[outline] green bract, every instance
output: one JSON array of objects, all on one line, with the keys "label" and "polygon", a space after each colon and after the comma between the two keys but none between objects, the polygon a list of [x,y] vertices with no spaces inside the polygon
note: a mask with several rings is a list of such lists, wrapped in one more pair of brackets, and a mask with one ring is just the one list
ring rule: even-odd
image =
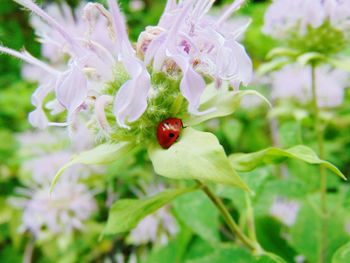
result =
[{"label": "green bract", "polygon": [[[148,106],[145,112],[136,122],[128,123],[129,129],[118,127],[115,121],[115,117],[112,113],[108,117],[108,121],[113,124],[110,138],[113,142],[126,141],[131,141],[137,144],[141,144],[146,145],[152,142],[156,141],[156,130],[159,123],[165,119],[172,117],[176,117],[182,119],[187,113],[187,108],[188,104],[180,92],[179,86],[180,78],[170,76],[161,72],[152,74],[152,89],[148,101]],[[110,84],[115,86],[115,83]]]},{"label": "green bract", "polygon": [[108,164],[113,162],[117,160],[130,151],[134,148],[134,145],[126,142],[122,142],[115,144],[102,144],[91,150],[86,151],[72,157],[72,160],[63,166],[57,173],[53,181],[51,187],[51,191],[65,170],[73,165],[78,164],[95,165],[99,165]]},{"label": "green bract", "polygon": [[329,21],[327,21],[319,27],[315,28],[309,25],[305,34],[300,35],[296,30],[292,29],[290,31],[290,35],[287,40],[287,45],[293,48],[298,50],[302,53],[314,52],[318,52],[322,54],[327,55],[335,54],[344,49],[347,40],[346,37],[342,31],[335,28],[331,25]]},{"label": "green bract", "polygon": [[191,128],[187,128],[183,130],[180,140],[167,150],[162,149],[160,146],[154,146],[149,148],[149,154],[155,170],[158,174],[175,179],[194,179],[215,182],[241,188],[245,190],[249,190],[248,186],[245,183],[239,176],[232,167],[224,151],[217,138],[211,133],[197,131]]}]

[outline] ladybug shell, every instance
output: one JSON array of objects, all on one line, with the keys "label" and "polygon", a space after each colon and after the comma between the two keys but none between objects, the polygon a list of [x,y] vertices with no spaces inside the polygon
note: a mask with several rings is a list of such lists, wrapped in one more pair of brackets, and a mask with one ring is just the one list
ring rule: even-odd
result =
[{"label": "ladybug shell", "polygon": [[157,131],[157,138],[159,143],[162,148],[167,149],[175,143],[179,136],[182,129],[183,125],[181,120],[177,118],[168,118],[160,123],[158,126]]}]

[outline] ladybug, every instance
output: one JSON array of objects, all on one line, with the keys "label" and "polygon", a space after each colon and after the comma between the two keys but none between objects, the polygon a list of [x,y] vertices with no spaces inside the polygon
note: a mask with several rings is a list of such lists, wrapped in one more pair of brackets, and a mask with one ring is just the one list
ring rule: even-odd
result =
[{"label": "ladybug", "polygon": [[179,136],[183,127],[183,123],[182,123],[181,119],[175,118],[169,118],[164,120],[158,125],[157,132],[157,138],[158,142],[162,148],[167,149],[175,143]]}]

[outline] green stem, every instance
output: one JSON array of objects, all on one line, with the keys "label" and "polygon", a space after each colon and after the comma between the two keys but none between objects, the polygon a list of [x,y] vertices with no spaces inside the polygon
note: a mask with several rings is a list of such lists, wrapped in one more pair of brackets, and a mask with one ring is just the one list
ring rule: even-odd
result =
[{"label": "green stem", "polygon": [[262,249],[258,243],[252,240],[245,235],[233,219],[230,214],[226,207],[223,203],[221,199],[216,196],[210,189],[210,188],[200,182],[197,182],[200,184],[201,188],[203,191],[209,198],[221,213],[228,226],[234,235],[245,245],[251,250],[254,252],[263,253]]},{"label": "green stem", "polygon": [[245,193],[245,197],[247,209],[247,226],[249,238],[255,243],[258,243],[255,226],[254,213],[251,201],[250,195],[247,193]]},{"label": "green stem", "polygon": [[[321,263],[325,262],[327,254],[327,212],[327,180],[324,168],[321,164],[320,169],[320,191],[321,209],[323,217],[322,220],[322,230],[320,242],[319,262]],[[319,156],[321,160],[325,158],[324,148],[323,133],[323,129],[320,117],[320,111],[318,105],[317,93],[316,80],[316,65],[311,65],[312,85],[312,101],[313,111],[315,119],[315,131],[317,136],[318,148]]]}]

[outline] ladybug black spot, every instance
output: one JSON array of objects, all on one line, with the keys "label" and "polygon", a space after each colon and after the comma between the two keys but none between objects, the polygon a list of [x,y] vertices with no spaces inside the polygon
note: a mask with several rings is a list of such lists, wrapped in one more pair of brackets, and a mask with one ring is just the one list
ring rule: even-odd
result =
[{"label": "ladybug black spot", "polygon": [[172,138],[176,135],[174,133],[170,133],[169,136],[171,138]]}]

